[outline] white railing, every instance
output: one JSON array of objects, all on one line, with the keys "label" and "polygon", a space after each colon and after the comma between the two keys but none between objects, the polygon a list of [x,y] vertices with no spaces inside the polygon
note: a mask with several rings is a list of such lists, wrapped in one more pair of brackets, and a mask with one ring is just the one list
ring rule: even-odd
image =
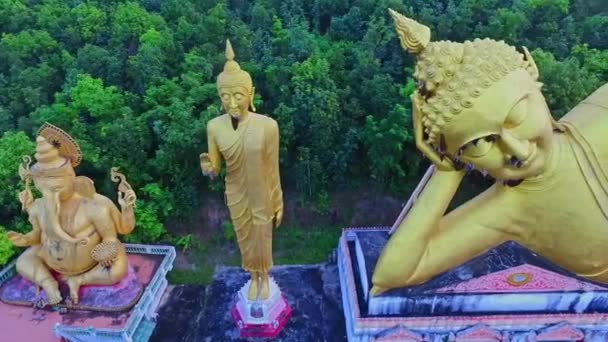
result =
[{"label": "white railing", "polygon": [[132,244],[125,244],[127,252],[131,254],[141,254],[164,255],[163,259],[153,278],[148,285],[137,304],[135,305],[129,318],[123,330],[109,329],[98,329],[91,327],[74,327],[58,324],[55,327],[55,333],[58,337],[62,337],[69,341],[111,341],[132,342],[135,334],[138,328],[145,319],[151,319],[154,311],[158,304],[167,286],[166,275],[172,268],[176,254],[174,246],[163,246]]}]

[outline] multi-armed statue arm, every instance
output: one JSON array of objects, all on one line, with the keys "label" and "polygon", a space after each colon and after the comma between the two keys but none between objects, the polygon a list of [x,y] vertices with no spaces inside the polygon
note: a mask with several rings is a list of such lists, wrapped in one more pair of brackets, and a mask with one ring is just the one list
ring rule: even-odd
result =
[{"label": "multi-armed statue arm", "polygon": [[23,158],[23,162],[19,167],[19,174],[25,185],[25,189],[19,194],[19,200],[22,206],[22,210],[28,213],[29,219],[33,230],[26,234],[22,234],[12,231],[10,231],[6,234],[13,244],[19,247],[25,247],[40,244],[41,230],[38,220],[31,212],[34,202],[34,197],[31,190],[31,179],[28,175],[29,167],[31,163],[31,159],[28,155]]},{"label": "multi-armed statue arm", "polygon": [[124,174],[118,172],[118,168],[111,168],[111,178],[113,182],[119,182],[118,189],[118,201],[121,208],[120,222],[118,230],[118,233],[125,235],[133,231],[135,224],[135,218],[134,209],[136,206],[136,201],[137,197],[130,184],[128,183]]}]

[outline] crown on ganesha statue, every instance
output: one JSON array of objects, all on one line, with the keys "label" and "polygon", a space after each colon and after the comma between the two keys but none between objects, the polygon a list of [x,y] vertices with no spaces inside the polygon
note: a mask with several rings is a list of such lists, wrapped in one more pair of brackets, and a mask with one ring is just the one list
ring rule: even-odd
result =
[{"label": "crown on ganesha statue", "polygon": [[75,176],[74,168],[78,166],[82,160],[82,153],[79,146],[71,136],[61,129],[49,123],[45,123],[40,129],[37,134],[36,143],[36,151],[35,155],[36,163],[30,168],[31,159],[28,157],[24,157],[24,165],[21,165],[19,172],[22,178],[64,176]]},{"label": "crown on ganesha statue", "polygon": [[528,50],[524,47],[523,54],[504,42],[487,39],[477,39],[460,43],[448,41],[431,41],[431,30],[427,27],[390,9],[388,10],[393,18],[402,47],[409,52],[416,55],[417,61],[414,75],[418,83],[417,91],[413,95],[414,111],[418,111],[424,133],[417,143],[434,145],[436,151],[442,131],[448,122],[455,120],[464,109],[473,107],[473,101],[483,94],[485,90],[514,71],[522,69],[528,72],[534,81],[538,80],[539,72]]}]

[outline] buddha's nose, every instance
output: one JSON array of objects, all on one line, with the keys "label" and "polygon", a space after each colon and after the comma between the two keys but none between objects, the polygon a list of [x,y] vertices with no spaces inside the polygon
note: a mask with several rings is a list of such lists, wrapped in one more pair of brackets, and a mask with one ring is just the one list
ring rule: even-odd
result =
[{"label": "buddha's nose", "polygon": [[524,161],[528,158],[530,149],[529,148],[530,145],[528,141],[524,140],[520,140],[504,129],[501,135],[501,142],[505,149],[506,154],[509,154],[508,158],[514,157],[521,161]]}]

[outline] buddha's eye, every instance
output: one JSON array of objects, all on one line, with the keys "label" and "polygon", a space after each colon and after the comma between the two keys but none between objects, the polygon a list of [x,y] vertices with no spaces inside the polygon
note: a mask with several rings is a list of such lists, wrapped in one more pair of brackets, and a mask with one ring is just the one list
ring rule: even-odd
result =
[{"label": "buddha's eye", "polygon": [[238,93],[236,94],[235,95],[235,99],[238,101],[242,100],[243,96],[243,95]]},{"label": "buddha's eye", "polygon": [[477,158],[481,157],[488,153],[494,145],[496,137],[492,135],[481,138],[476,139],[466,144],[463,150],[463,154],[468,157]]},{"label": "buddha's eye", "polygon": [[524,121],[527,116],[527,97],[524,97],[511,109],[505,120],[505,125],[507,128],[511,128],[515,127],[519,125]]},{"label": "buddha's eye", "polygon": [[228,94],[222,94],[221,96],[222,100],[226,102],[230,100],[230,95]]}]

